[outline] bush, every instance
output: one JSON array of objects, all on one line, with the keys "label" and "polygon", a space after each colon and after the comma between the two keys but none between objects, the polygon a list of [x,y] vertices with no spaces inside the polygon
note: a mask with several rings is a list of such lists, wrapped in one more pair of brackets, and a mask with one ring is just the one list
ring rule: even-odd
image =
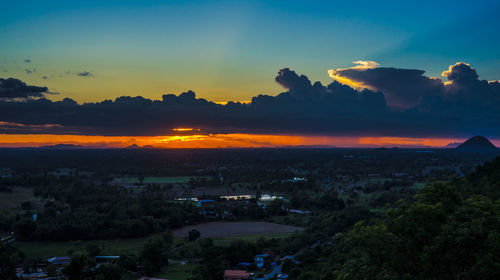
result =
[{"label": "bush", "polygon": [[190,241],[194,241],[199,238],[200,238],[201,234],[198,230],[194,229],[193,229],[189,232],[188,236],[188,240]]}]

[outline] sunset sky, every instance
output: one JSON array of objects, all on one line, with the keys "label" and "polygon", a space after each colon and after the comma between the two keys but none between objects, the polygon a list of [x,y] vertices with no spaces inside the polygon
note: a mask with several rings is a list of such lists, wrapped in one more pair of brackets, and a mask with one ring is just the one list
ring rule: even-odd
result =
[{"label": "sunset sky", "polygon": [[[1,4],[0,17],[0,146],[34,146],[70,143],[99,147],[136,145],[163,147],[235,147],[318,146],[359,147],[388,146],[443,146],[480,133],[500,145],[500,82],[500,38],[498,34],[500,1],[162,1],[102,1],[9,1]],[[174,128],[191,128],[181,132]]]}]

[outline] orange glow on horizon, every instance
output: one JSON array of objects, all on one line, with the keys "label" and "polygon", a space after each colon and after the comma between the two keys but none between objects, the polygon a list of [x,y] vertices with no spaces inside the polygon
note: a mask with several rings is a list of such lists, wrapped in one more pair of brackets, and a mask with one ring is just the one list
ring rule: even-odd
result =
[{"label": "orange glow on horizon", "polygon": [[245,104],[249,104],[253,101],[249,100],[244,100],[242,101],[214,101],[214,103],[221,105],[226,105],[230,102],[239,103]]},{"label": "orange glow on horizon", "polygon": [[196,130],[194,131],[198,131],[201,129],[189,128],[174,128],[171,130],[179,132],[186,132]]},{"label": "orange glow on horizon", "polygon": [[[350,147],[368,148],[381,147],[444,147],[449,143],[465,141],[467,139],[441,138],[418,138],[396,137],[360,137],[338,136],[309,136],[245,134],[204,134],[157,136],[101,136],[34,134],[0,134],[0,147],[36,147],[63,144],[70,144],[96,148],[123,148],[134,144],[142,147],[161,148],[252,148],[267,147],[265,148],[299,146]],[[494,145],[500,145],[500,140],[493,140]]]}]

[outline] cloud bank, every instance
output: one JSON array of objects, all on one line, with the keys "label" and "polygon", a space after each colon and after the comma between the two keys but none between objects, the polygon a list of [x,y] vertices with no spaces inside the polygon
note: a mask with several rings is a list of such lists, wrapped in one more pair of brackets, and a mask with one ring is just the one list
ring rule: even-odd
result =
[{"label": "cloud bank", "polygon": [[46,94],[53,94],[49,92],[47,87],[30,86],[20,80],[14,78],[10,78],[6,79],[0,78],[0,101],[11,101],[14,99],[27,99],[31,98],[42,97]]},{"label": "cloud bank", "polygon": [[[126,96],[100,102],[79,104],[68,98],[58,101],[51,101],[43,97],[48,93],[46,87],[29,86],[16,79],[0,79],[0,129],[0,133],[37,133],[139,136],[169,135],[173,133],[173,128],[192,127],[200,129],[197,133],[252,133],[306,135],[438,137],[467,137],[478,133],[493,138],[500,138],[500,83],[479,80],[476,70],[464,62],[453,65],[442,75],[449,80],[445,83],[439,78],[426,77],[424,70],[379,67],[375,61],[356,61],[357,66],[328,71],[335,81],[327,85],[316,82],[312,83],[307,76],[298,74],[288,68],[280,69],[274,80],[286,90],[275,96],[263,94],[253,97],[251,102],[247,104],[232,102],[222,105],[199,98],[191,90],[178,95],[166,94],[159,100]],[[10,124],[10,130],[1,123]]]}]

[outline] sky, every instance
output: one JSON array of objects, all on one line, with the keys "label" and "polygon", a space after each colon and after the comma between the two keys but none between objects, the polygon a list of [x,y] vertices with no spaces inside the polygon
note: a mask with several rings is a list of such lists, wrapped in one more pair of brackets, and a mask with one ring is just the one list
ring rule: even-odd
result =
[{"label": "sky", "polygon": [[[443,73],[458,62],[464,62],[477,73],[478,81],[500,80],[499,18],[496,14],[500,7],[499,1],[192,1],[5,1],[0,12],[0,79],[14,78],[28,85],[48,88],[37,96],[27,96],[31,104],[41,97],[56,102],[68,98],[80,105],[91,102],[99,105],[108,119],[112,110],[100,102],[126,96],[140,96],[147,100],[164,100],[162,95],[193,91],[196,98],[223,104],[229,101],[248,103],[260,95],[276,97],[287,91],[297,101],[304,96],[293,92],[310,92],[309,100],[333,90],[327,86],[336,80],[361,92],[364,88],[374,93],[382,92],[389,111],[385,119],[377,119],[381,113],[364,114],[375,106],[349,104],[344,107],[364,113],[349,115],[334,106],[320,110],[324,114],[311,125],[303,120],[310,117],[316,105],[292,110],[301,116],[297,126],[289,116],[275,116],[277,111],[287,111],[286,98],[270,101],[275,107],[269,109],[261,97],[251,108],[201,107],[183,109],[189,120],[182,120],[176,115],[160,122],[149,122],[139,115],[136,126],[146,129],[119,129],[120,125],[111,122],[107,127],[96,125],[96,121],[70,120],[67,111],[61,119],[49,118],[38,109],[41,105],[15,104],[9,99],[8,107],[24,108],[14,114],[0,113],[0,133],[15,135],[39,134],[62,135],[141,136],[173,135],[175,127],[191,127],[202,129],[189,134],[212,135],[244,134],[306,137],[301,144],[325,145],[331,143],[341,144],[340,137],[359,137],[352,141],[358,146],[360,137],[388,137],[458,140],[480,133],[494,139],[500,139],[494,128],[499,122],[497,111],[499,98],[496,85],[460,84],[460,79],[455,79],[455,86],[444,85],[453,82]],[[282,69],[288,68],[312,82],[319,81],[326,88],[318,91],[277,81]],[[436,118],[437,101],[421,100],[427,94],[453,104],[454,111]],[[88,106],[75,109],[82,119],[91,119]],[[484,91],[470,107],[466,95]],[[307,137],[338,137],[327,141],[316,141]],[[255,120],[262,113],[275,121]],[[447,129],[442,129],[431,120],[437,118]],[[395,77],[402,78],[389,85],[384,81]],[[432,83],[431,78],[442,78],[442,84]],[[478,114],[485,105],[489,114]],[[345,126],[339,125],[340,119],[349,121]],[[422,70],[426,72],[406,72],[402,70]],[[427,110],[434,114],[416,115]],[[63,110],[54,103],[57,113]],[[116,116],[118,124],[125,119]],[[329,128],[329,120],[337,123]],[[0,143],[8,141],[0,135]],[[451,125],[458,118],[465,119]],[[53,125],[49,130],[42,125]],[[358,127],[350,130],[344,126]],[[157,113],[166,114],[161,108]],[[416,128],[408,132],[408,126]]]}]

